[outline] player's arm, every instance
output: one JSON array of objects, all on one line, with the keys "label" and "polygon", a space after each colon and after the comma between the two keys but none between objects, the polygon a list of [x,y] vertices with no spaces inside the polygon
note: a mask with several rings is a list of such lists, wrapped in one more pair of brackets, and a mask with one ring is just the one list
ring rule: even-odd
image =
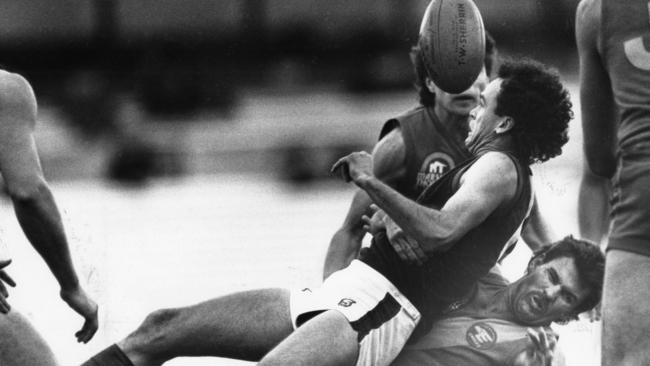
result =
[{"label": "player's arm", "polygon": [[599,39],[600,15],[600,1],[584,0],[578,6],[576,18],[576,40],[578,47],[580,67],[580,90],[584,151],[589,168],[594,174],[604,177],[611,178],[614,173],[616,165],[615,151],[616,147],[616,130],[617,126],[616,110],[609,77],[600,58],[598,43]]},{"label": "player's arm", "polygon": [[334,170],[343,169],[343,175],[369,194],[372,199],[407,235],[415,240],[427,252],[447,249],[456,241],[487,218],[499,206],[514,196],[516,190],[517,174],[514,164],[506,155],[494,152],[483,155],[467,170],[461,179],[461,186],[440,210],[425,207],[403,196],[372,175],[372,159],[367,153],[361,152],[349,155],[339,160],[334,166]]},{"label": "player's arm", "polygon": [[611,191],[611,182],[609,179],[593,174],[589,168],[584,166],[579,191],[578,201],[579,219],[579,226],[580,236],[602,246],[608,233],[609,225],[609,216],[610,208],[609,199]]},{"label": "player's arm", "polygon": [[76,311],[83,315],[87,321],[78,340],[85,341],[90,339],[97,328],[97,307],[83,292],[73,266],[60,215],[50,188],[44,178],[37,152],[33,135],[37,112],[36,98],[28,82],[20,76],[2,71],[0,75],[0,137],[0,168],[19,223],[29,241],[47,264],[61,286],[61,297]]},{"label": "player's arm", "polygon": [[[330,274],[347,266],[356,257],[361,246],[365,232],[363,226],[362,215],[372,215],[369,208],[372,203],[371,199],[365,191],[358,189],[355,193],[351,204],[342,226],[334,234],[329,245],[324,265],[323,278],[327,278]],[[374,163],[373,174],[379,179],[390,184],[404,175],[405,169],[404,165],[405,157],[405,150],[403,138],[400,127],[395,127],[376,144],[373,150],[373,157]]]},{"label": "player's arm", "polygon": [[554,234],[551,230],[550,226],[545,218],[541,213],[539,207],[537,198],[535,195],[530,214],[527,221],[522,230],[521,236],[531,250],[535,252],[542,248],[544,246],[548,245],[554,241]]},{"label": "player's arm", "polygon": [[584,141],[585,165],[580,185],[578,209],[579,228],[583,237],[599,243],[606,234],[608,226],[608,215],[609,179],[614,173],[616,165],[615,152],[617,116],[610,80],[601,60],[598,47],[600,22],[600,1],[582,0],[578,7],[576,17],[576,37],[580,61],[580,91],[583,135]]}]

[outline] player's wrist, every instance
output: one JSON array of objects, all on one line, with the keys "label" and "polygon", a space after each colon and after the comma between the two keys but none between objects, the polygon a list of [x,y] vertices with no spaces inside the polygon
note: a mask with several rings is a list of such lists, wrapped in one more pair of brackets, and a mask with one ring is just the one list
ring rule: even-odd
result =
[{"label": "player's wrist", "polygon": [[366,190],[372,187],[374,183],[377,179],[373,175],[367,174],[362,174],[357,177],[355,177],[354,182],[356,185],[365,190]]}]

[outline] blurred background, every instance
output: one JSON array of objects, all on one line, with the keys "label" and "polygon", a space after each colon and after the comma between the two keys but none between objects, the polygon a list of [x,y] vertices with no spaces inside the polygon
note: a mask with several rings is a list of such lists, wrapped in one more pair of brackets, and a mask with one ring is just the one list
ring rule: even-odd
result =
[{"label": "blurred background", "polygon": [[[48,177],[57,179],[104,178],[137,184],[149,177],[243,171],[268,173],[296,181],[324,178],[331,159],[350,149],[370,148],[378,132],[374,127],[387,118],[412,106],[416,100],[412,87],[413,75],[407,51],[415,41],[427,0],[359,0],[355,1],[269,0],[1,0],[0,5],[0,65],[24,75],[32,82],[40,103],[42,123],[38,129],[55,131],[39,144]],[[569,76],[576,71],[573,22],[577,0],[477,0],[488,31],[492,34],[502,55],[528,55],[552,64]]]},{"label": "blurred background", "polygon": [[[36,138],[43,165],[61,210],[75,261],[83,282],[100,305],[100,330],[88,346],[75,344],[73,335],[82,323],[58,298],[58,285],[22,234],[8,199],[0,204],[0,256],[15,259],[9,270],[19,284],[10,297],[11,304],[29,318],[46,339],[63,365],[78,364],[134,329],[151,310],[195,303],[227,292],[263,286],[298,286],[319,284],[325,249],[343,219],[355,188],[330,177],[329,168],[336,159],[354,150],[370,150],[384,121],[415,106],[417,101],[408,51],[415,42],[426,0],[0,0],[0,63],[5,69],[23,74],[32,84],[40,104]],[[502,56],[532,56],[559,69],[578,106],[576,53],[573,32],[576,0],[475,0]],[[582,162],[578,107],[564,155],[533,169],[541,208],[560,234],[577,233],[576,192]],[[595,365],[598,352],[596,324],[581,322],[566,327],[561,338],[569,350],[569,365]],[[521,244],[505,270],[511,279],[519,276],[530,252]],[[169,365],[232,365],[241,363],[223,360],[184,359]]]}]

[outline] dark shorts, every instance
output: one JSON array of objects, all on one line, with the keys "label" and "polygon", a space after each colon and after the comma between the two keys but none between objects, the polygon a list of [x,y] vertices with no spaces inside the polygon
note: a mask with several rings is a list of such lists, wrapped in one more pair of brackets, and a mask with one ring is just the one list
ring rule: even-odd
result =
[{"label": "dark shorts", "polygon": [[650,145],[644,148],[639,148],[634,151],[623,152],[619,158],[618,169],[613,182],[611,224],[611,229],[607,250],[616,249],[643,255],[650,256]]}]

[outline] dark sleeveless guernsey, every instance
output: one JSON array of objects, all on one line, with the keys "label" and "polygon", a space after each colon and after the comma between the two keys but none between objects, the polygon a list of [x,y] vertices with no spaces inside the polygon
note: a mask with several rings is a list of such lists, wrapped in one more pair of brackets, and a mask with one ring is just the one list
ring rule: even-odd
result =
[{"label": "dark sleeveless guernsey", "polygon": [[[370,246],[361,250],[360,259],[379,272],[390,281],[409,299],[422,315],[421,330],[427,330],[432,320],[436,319],[450,303],[461,298],[469,293],[478,279],[487,274],[497,261],[501,251],[508,240],[522,223],[526,216],[531,195],[530,172],[528,166],[511,155],[507,154],[515,164],[518,176],[516,193],[511,201],[499,207],[482,223],[470,231],[447,250],[430,254],[427,262],[421,266],[408,263],[400,259],[383,232],[375,236]],[[416,202],[431,208],[440,209],[459,188],[461,175],[480,158],[475,157],[451,170],[423,192]]]},{"label": "dark sleeveless guernsey", "polygon": [[398,192],[411,199],[415,200],[425,188],[436,181],[444,174],[472,156],[465,146],[464,141],[451,132],[436,116],[432,107],[420,106],[386,122],[381,130],[380,139],[398,126],[401,128],[406,154],[405,160],[406,174],[394,187]]}]

